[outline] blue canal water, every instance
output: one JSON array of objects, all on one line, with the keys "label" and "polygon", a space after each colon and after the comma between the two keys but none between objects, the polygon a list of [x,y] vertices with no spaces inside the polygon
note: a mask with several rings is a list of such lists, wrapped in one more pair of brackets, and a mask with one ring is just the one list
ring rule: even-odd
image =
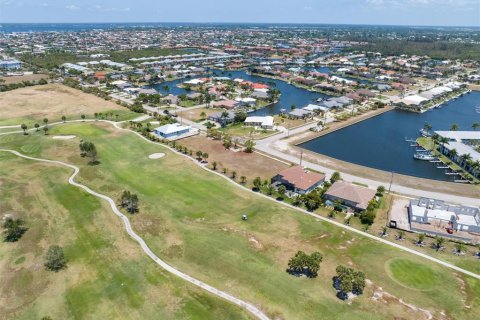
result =
[{"label": "blue canal water", "polygon": [[[257,116],[266,115],[272,115],[280,113],[281,109],[291,110],[291,106],[295,105],[298,109],[314,102],[319,98],[325,99],[331,97],[320,93],[313,92],[300,88],[294,86],[283,81],[248,74],[244,71],[229,71],[213,70],[211,74],[195,77],[200,78],[213,75],[220,76],[225,76],[232,79],[239,78],[253,82],[265,83],[267,84],[272,82],[275,83],[275,88],[281,91],[281,95],[278,102],[267,107],[255,111],[248,114]],[[157,84],[150,86],[163,94],[170,93],[175,95],[192,93],[184,89],[177,87],[177,85],[188,80],[189,79],[177,79],[179,80],[170,81]],[[168,84],[169,89],[168,93],[163,87]]]},{"label": "blue canal water", "polygon": [[414,148],[410,147],[410,143],[405,142],[405,138],[414,139],[419,136],[419,130],[427,123],[431,124],[434,130],[449,130],[453,123],[459,124],[459,130],[472,130],[471,127],[474,122],[480,122],[480,114],[475,112],[475,107],[480,105],[480,92],[473,92],[457,99],[446,103],[439,108],[420,114],[397,110],[393,110],[319,138],[300,144],[302,148],[345,161],[377,169],[419,177],[438,180],[451,181],[453,178],[444,174],[444,170],[436,168],[435,164],[425,161],[413,160]]}]

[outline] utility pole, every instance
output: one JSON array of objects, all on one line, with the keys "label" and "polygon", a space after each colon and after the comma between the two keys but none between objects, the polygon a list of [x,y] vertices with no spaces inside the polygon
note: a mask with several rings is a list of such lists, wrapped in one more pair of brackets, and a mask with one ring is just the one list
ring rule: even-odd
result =
[{"label": "utility pole", "polygon": [[394,171],[392,171],[391,173],[391,177],[388,193],[390,194],[393,181],[394,175]]}]

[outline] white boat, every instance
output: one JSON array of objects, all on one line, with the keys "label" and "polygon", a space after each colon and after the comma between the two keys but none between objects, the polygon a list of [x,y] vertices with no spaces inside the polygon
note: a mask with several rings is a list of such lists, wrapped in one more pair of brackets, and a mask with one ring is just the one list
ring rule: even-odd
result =
[{"label": "white boat", "polygon": [[429,161],[437,159],[433,156],[429,154],[421,153],[415,153],[413,157],[418,160]]}]

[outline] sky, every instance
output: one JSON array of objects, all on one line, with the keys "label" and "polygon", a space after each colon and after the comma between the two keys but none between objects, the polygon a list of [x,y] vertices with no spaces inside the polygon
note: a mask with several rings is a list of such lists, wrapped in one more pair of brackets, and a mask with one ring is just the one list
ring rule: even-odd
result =
[{"label": "sky", "polygon": [[480,0],[0,0],[0,23],[17,22],[209,22],[249,22],[282,23],[365,24],[400,25],[465,26],[480,26]]}]

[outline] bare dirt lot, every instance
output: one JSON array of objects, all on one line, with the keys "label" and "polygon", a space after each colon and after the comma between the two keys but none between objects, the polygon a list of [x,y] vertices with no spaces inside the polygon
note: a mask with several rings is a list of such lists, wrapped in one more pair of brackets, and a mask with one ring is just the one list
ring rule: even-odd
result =
[{"label": "bare dirt lot", "polygon": [[13,119],[32,120],[40,121],[44,118],[48,118],[51,121],[60,119],[62,115],[69,116],[78,116],[82,114],[90,116],[94,113],[109,110],[124,110],[126,109],[112,102],[101,99],[93,95],[87,94],[75,89],[59,84],[48,84],[48,85],[28,87],[0,93],[0,124],[6,124],[4,120],[12,120],[14,125],[19,123]]},{"label": "bare dirt lot", "polygon": [[207,138],[204,136],[196,136],[189,138],[178,141],[180,142],[178,143],[194,150],[200,149],[202,152],[206,152],[210,155],[208,159],[210,168],[213,161],[218,163],[217,169],[220,173],[225,168],[229,169],[227,175],[230,175],[232,171],[236,171],[238,180],[241,175],[247,177],[247,184],[250,185],[255,177],[259,176],[263,180],[267,179],[269,180],[280,171],[289,167],[288,165],[283,163],[256,153],[246,153],[241,151],[237,152],[225,149],[221,141],[217,141]]},{"label": "bare dirt lot", "polygon": [[16,76],[0,77],[0,79],[1,79],[5,81],[5,84],[18,83],[24,81],[36,81],[42,79],[48,80],[48,75],[44,74],[32,74],[28,75]]}]

